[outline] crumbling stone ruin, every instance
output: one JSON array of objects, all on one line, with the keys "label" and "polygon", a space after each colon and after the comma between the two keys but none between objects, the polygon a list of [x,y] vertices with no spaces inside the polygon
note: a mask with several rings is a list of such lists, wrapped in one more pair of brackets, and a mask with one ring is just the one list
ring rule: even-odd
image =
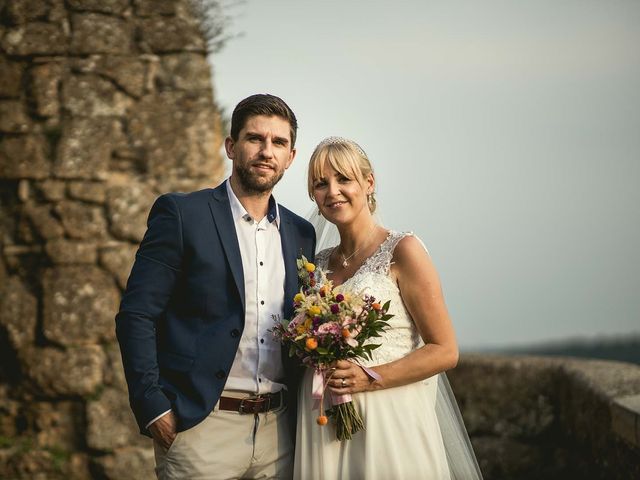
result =
[{"label": "crumbling stone ruin", "polygon": [[152,478],[151,441],[139,435],[129,408],[120,357],[114,334],[114,318],[138,242],[145,231],[147,213],[156,195],[168,191],[191,191],[218,183],[223,173],[220,118],[213,100],[206,41],[198,17],[187,0],[0,0],[0,478]]}]

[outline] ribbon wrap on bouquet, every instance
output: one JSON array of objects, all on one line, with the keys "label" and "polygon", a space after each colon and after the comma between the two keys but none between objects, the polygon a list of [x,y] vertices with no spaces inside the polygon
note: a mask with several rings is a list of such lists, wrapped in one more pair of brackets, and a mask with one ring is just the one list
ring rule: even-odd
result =
[{"label": "ribbon wrap on bouquet", "polygon": [[[314,399],[313,410],[320,409],[320,404],[323,398],[323,393],[332,374],[327,376],[327,371],[322,369],[316,368],[312,380],[312,398]],[[330,400],[331,406],[334,406],[352,401],[352,398],[350,394],[337,395],[330,391]],[[358,364],[368,376],[375,380],[380,380],[382,377],[377,373],[371,369]]]}]

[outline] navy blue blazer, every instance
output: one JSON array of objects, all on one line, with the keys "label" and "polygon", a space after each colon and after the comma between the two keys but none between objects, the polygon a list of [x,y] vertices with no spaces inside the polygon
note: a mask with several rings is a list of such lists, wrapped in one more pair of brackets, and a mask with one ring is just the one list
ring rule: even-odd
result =
[{"label": "navy blue blazer", "polygon": [[[178,431],[189,429],[204,419],[213,409],[223,389],[237,350],[244,325],[244,283],[241,257],[225,183],[217,187],[187,194],[166,194],[159,197],[154,204],[148,217],[148,228],[138,250],[116,320],[116,333],[120,345],[131,406],[142,433],[149,435],[146,424],[170,408],[176,413]],[[298,290],[296,259],[301,254],[313,259],[315,244],[315,231],[310,223],[279,205],[281,239],[285,265],[285,318],[291,318],[293,311],[292,298]],[[295,399],[299,372],[295,362],[283,355],[288,387],[293,394],[289,399]]]}]

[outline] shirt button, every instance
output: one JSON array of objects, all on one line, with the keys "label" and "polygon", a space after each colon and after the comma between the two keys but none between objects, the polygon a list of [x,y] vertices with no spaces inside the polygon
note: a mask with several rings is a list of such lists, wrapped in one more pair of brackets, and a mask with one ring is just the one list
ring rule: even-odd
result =
[{"label": "shirt button", "polygon": [[224,371],[222,370],[218,370],[216,374],[216,377],[219,379],[224,379],[226,375]]},{"label": "shirt button", "polygon": [[263,266],[263,262],[261,260],[259,263],[260,266]]},{"label": "shirt button", "polygon": [[265,305],[263,304],[265,303],[263,299],[260,303],[262,304],[260,305]]},{"label": "shirt button", "polygon": [[261,345],[262,344],[264,343],[264,339],[262,337],[260,340]]},{"label": "shirt button", "polygon": [[240,331],[237,329],[232,329],[230,333],[231,337],[236,338],[240,335]]},{"label": "shirt button", "polygon": [[261,384],[262,380],[262,379],[260,378],[258,379]]}]

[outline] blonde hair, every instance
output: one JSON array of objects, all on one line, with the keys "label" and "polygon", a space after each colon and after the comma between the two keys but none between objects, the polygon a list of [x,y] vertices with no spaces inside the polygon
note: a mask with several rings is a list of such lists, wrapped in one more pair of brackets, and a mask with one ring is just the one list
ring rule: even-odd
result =
[{"label": "blonde hair", "polygon": [[[371,164],[364,150],[355,141],[340,137],[328,137],[319,143],[312,154],[309,162],[308,171],[308,193],[311,200],[315,200],[313,195],[314,185],[315,181],[324,177],[325,166],[328,165],[336,171],[348,179],[355,180],[362,184],[373,171]],[[370,212],[373,213],[376,208],[376,201],[374,191],[368,197],[368,204]]]}]

